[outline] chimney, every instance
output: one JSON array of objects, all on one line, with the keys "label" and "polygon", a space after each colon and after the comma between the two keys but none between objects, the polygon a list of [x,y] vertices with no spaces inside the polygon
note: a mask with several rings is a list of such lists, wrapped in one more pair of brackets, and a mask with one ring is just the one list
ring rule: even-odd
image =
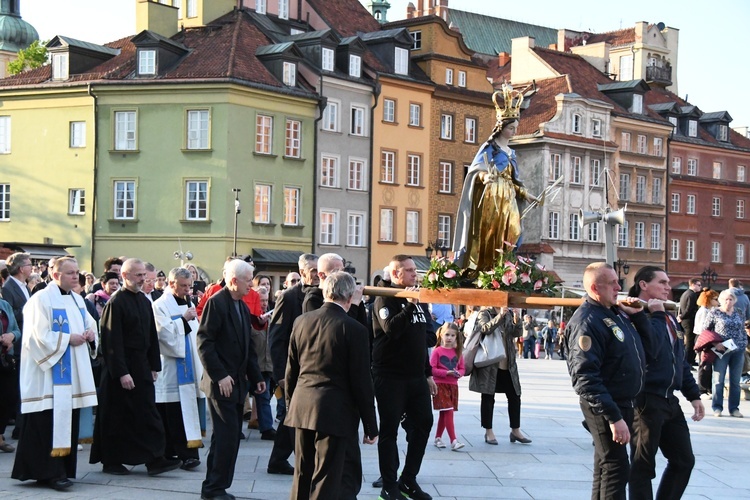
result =
[{"label": "chimney", "polygon": [[416,13],[416,9],[413,3],[409,2],[407,6],[407,11],[406,18],[408,19],[412,18],[417,17]]},{"label": "chimney", "polygon": [[498,65],[499,67],[503,67],[509,63],[510,63],[511,59],[511,57],[509,53],[506,52],[502,52],[498,54]]},{"label": "chimney", "polygon": [[174,35],[179,31],[178,24],[178,8],[148,0],[138,0],[136,3],[136,33],[140,33],[144,30],[149,30],[168,38]]}]

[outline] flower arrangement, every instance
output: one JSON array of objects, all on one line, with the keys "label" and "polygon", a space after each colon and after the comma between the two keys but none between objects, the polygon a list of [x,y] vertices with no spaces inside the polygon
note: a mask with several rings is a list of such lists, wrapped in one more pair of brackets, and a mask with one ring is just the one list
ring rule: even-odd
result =
[{"label": "flower arrangement", "polygon": [[535,293],[537,294],[552,295],[556,292],[555,283],[551,276],[543,266],[530,259],[516,255],[513,251],[516,246],[508,242],[504,242],[504,248],[496,250],[500,253],[493,269],[486,271],[480,271],[476,283],[479,288],[484,289],[523,292],[529,294]]},{"label": "flower arrangement", "polygon": [[461,275],[462,271],[454,262],[445,257],[433,257],[430,262],[430,266],[425,275],[422,281],[422,287],[428,288],[434,290],[440,288],[456,288],[460,286]]}]

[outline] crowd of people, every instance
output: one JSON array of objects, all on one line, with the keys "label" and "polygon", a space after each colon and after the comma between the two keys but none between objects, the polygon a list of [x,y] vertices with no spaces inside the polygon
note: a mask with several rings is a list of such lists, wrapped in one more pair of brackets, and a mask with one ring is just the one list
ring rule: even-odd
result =
[{"label": "crowd of people", "polygon": [[[283,290],[273,295],[270,277],[256,274],[251,261],[227,257],[219,282],[196,287],[203,277],[191,264],[164,272],[137,258],[109,258],[99,281],[79,270],[76,259],[63,256],[35,269],[28,254],[18,253],[9,257],[0,302],[0,398],[0,452],[17,453],[11,477],[63,491],[73,487],[80,435],[93,435],[90,463],[102,463],[102,473],[125,476],[142,463],[151,477],[179,468],[189,471],[202,466],[200,451],[210,418],[212,432],[200,497],[229,499],[244,421],[249,418],[248,398],[261,439],[274,441],[266,473],[293,476],[291,498],[356,499],[362,487],[361,444],[377,446],[381,477],[375,482],[381,499],[431,499],[417,481],[427,444],[459,452],[463,447],[453,421],[460,402],[458,380],[469,375],[469,390],[481,394],[480,421],[486,445],[498,445],[493,423],[496,393],[506,394],[510,443],[529,444],[533,441],[521,429],[521,387],[517,358],[565,358],[595,450],[592,498],[623,498],[651,498],[659,449],[668,461],[655,497],[679,498],[686,487],[695,462],[688,427],[674,391],[680,391],[694,408],[693,421],[705,416],[700,393],[711,393],[713,415],[723,415],[725,382],[728,386],[728,415],[739,417],[740,376],[748,371],[745,354],[750,333],[750,305],[738,281],[720,295],[692,279],[676,316],[664,308],[671,290],[666,272],[650,265],[639,269],[629,293],[634,301],[618,302],[619,282],[611,265],[591,264],[583,274],[587,297],[566,325],[550,320],[543,326],[517,309],[484,307],[467,310],[462,321],[450,306],[385,295],[363,297],[363,287],[344,271],[344,259],[336,254],[301,254],[297,272],[288,273]],[[395,255],[377,286],[413,290],[418,286],[417,268],[410,256]],[[466,367],[466,345],[496,337],[506,355],[488,365]],[[407,446],[402,468],[397,441],[400,426],[406,432]],[[15,420],[17,449],[3,438],[6,427]],[[275,429],[272,394],[277,400]],[[699,368],[699,385],[690,370]],[[39,270],[40,282],[30,279]]]}]

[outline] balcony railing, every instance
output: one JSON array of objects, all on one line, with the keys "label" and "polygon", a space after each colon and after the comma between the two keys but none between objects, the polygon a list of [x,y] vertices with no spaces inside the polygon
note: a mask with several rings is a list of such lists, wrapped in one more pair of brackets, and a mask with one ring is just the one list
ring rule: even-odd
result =
[{"label": "balcony railing", "polygon": [[671,76],[672,70],[671,66],[662,67],[654,66],[646,66],[646,81],[651,82],[662,83],[667,85],[671,85],[672,81]]}]

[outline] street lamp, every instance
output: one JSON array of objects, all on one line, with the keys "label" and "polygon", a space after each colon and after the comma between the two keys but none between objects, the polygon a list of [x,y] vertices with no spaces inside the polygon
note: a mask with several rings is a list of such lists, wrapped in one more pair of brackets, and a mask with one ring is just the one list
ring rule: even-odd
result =
[{"label": "street lamp", "polygon": [[712,283],[716,283],[718,276],[714,269],[713,270],[710,266],[706,266],[701,274],[701,277],[704,283],[707,283],[708,288],[711,288]]},{"label": "street lamp", "polygon": [[238,216],[241,212],[241,209],[239,199],[239,192],[242,190],[239,188],[233,188],[232,190],[235,194],[235,198],[234,202],[235,208],[234,227],[233,246],[233,251],[232,256],[235,257],[237,256],[237,246],[238,224]]},{"label": "street lamp", "polygon": [[428,241],[428,245],[425,250],[425,254],[428,259],[432,259],[433,252],[437,251],[440,257],[443,258],[447,257],[448,253],[450,249],[446,246],[441,244],[443,240],[437,240],[432,243]]},{"label": "street lamp", "polygon": [[622,273],[626,276],[628,275],[630,268],[629,264],[625,260],[618,259],[617,261],[613,262],[613,266],[616,271],[618,276],[618,280],[620,284],[621,288],[624,288],[624,280],[622,277]]},{"label": "street lamp", "polygon": [[354,276],[356,272],[356,267],[352,266],[352,262],[345,259],[344,262],[344,267],[343,271],[353,276]]}]

